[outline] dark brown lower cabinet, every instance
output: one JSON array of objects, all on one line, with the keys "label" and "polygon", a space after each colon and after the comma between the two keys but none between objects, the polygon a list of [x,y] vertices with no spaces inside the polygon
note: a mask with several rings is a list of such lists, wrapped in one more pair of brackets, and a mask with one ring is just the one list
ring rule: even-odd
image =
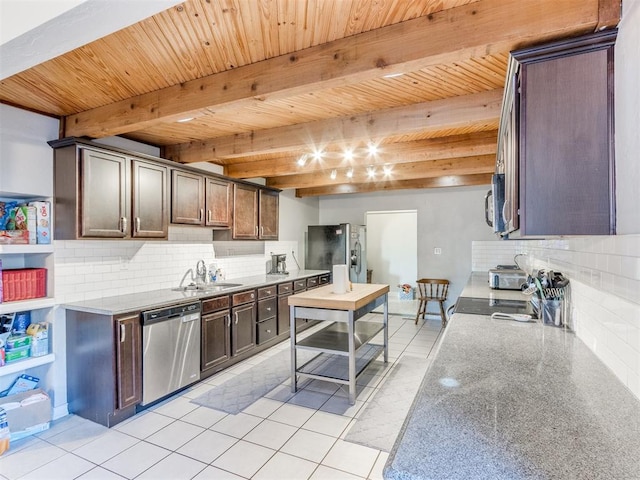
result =
[{"label": "dark brown lower cabinet", "polygon": [[231,312],[229,308],[229,297],[226,296],[203,301],[202,306],[203,315],[201,321],[201,371],[205,371],[214,368],[230,359],[231,355],[231,339],[230,335],[231,327]]},{"label": "dark brown lower cabinet", "polygon": [[231,323],[231,341],[232,355],[238,355],[255,347],[256,343],[256,330],[255,326],[257,315],[257,311],[255,297],[255,291],[251,291],[238,293],[233,295],[232,300],[233,305]]},{"label": "dark brown lower cabinet", "polygon": [[70,412],[100,424],[110,427],[134,415],[142,394],[142,363],[141,336],[142,330],[139,311],[116,316],[68,310],[66,316],[67,378],[67,398]]},{"label": "dark brown lower cabinet", "polygon": [[135,315],[116,319],[116,360],[117,364],[116,373],[117,399],[117,409],[124,409],[131,406],[134,406],[142,400],[142,364],[141,341],[141,328],[139,315]]}]

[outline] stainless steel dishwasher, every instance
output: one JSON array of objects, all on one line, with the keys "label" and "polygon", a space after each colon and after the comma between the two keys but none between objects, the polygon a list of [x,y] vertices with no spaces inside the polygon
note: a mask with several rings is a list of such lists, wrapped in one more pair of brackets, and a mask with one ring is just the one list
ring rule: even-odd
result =
[{"label": "stainless steel dishwasher", "polygon": [[174,392],[200,379],[200,302],[144,312],[142,316],[143,334],[143,357],[142,362],[143,392],[141,405],[146,405]]}]

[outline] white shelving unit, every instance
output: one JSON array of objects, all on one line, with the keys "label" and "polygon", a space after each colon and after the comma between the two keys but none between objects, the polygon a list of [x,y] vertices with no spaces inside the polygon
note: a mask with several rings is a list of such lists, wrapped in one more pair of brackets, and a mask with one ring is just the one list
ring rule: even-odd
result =
[{"label": "white shelving unit", "polygon": [[0,368],[0,377],[3,377],[7,375],[19,373],[25,370],[47,364],[51,363],[55,360],[55,356],[52,352],[50,354],[37,357],[32,357],[22,360],[7,364],[1,367]]}]

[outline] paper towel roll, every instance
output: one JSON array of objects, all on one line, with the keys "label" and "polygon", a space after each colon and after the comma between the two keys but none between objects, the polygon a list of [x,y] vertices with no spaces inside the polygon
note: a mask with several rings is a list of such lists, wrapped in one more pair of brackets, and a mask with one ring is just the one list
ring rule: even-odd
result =
[{"label": "paper towel roll", "polygon": [[347,265],[342,264],[338,264],[333,266],[333,292],[337,294],[343,294],[347,292],[349,283],[348,274],[348,269]]}]

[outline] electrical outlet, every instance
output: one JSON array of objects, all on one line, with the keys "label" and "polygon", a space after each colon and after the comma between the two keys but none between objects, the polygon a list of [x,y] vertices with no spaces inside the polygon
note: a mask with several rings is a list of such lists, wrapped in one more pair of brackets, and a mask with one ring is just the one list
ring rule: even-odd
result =
[{"label": "electrical outlet", "polygon": [[435,247],[434,250],[434,254],[437,255],[441,255],[442,253],[442,249],[439,247]]}]

